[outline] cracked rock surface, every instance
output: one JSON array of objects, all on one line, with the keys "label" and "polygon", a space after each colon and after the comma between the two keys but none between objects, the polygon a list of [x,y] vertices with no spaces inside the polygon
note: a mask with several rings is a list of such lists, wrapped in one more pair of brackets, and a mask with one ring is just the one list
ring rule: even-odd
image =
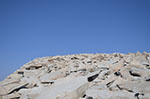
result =
[{"label": "cracked rock surface", "polygon": [[79,54],[73,55],[57,56],[38,58],[24,65],[19,69],[2,81],[0,83],[0,99],[150,99],[150,53],[145,52],[143,53],[138,52],[134,53],[123,54],[119,53],[107,54]]}]

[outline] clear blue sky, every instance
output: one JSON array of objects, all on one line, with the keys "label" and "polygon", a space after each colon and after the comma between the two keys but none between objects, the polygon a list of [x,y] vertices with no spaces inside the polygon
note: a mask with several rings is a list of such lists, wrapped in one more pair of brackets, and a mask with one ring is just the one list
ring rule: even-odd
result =
[{"label": "clear blue sky", "polygon": [[136,51],[144,52],[142,51],[150,52],[150,0],[0,0],[0,80],[4,79],[8,75],[13,72],[24,64],[33,59],[38,57],[60,55],[82,53],[106,53],[121,52],[119,53],[138,52]]}]

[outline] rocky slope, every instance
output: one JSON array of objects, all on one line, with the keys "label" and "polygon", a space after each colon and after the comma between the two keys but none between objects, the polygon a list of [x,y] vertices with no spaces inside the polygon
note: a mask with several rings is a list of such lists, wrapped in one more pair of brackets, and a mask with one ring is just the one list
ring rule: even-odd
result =
[{"label": "rocky slope", "polygon": [[4,81],[0,82],[0,99],[150,99],[150,53],[145,53],[147,52],[142,53],[136,52],[138,53],[119,54],[121,53],[105,54],[87,54],[69,55],[63,56],[45,57],[36,59],[24,65],[18,70],[6,78]]}]

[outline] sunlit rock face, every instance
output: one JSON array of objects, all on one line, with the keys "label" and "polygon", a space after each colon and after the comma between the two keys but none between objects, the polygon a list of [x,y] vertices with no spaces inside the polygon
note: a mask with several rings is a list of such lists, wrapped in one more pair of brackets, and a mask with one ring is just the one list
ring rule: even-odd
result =
[{"label": "sunlit rock face", "polygon": [[74,55],[58,56],[38,58],[24,65],[13,73],[0,83],[0,99],[150,99],[150,53],[142,53],[139,52],[135,53],[122,54],[120,53],[106,54],[78,54]]}]

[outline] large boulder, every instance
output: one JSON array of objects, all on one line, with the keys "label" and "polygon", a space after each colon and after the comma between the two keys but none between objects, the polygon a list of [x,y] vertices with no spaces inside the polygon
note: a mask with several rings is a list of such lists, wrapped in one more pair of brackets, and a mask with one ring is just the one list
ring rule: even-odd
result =
[{"label": "large boulder", "polygon": [[[51,98],[52,99],[78,99],[78,98],[83,96],[85,92],[88,88],[88,84],[87,77],[83,77],[71,78],[68,77],[64,79],[60,79],[56,80],[54,84],[48,87],[43,87],[35,88],[32,90],[24,90],[20,91],[20,94],[23,94],[24,97],[35,99],[49,99],[50,96]],[[36,97],[33,97],[34,96]]]}]

